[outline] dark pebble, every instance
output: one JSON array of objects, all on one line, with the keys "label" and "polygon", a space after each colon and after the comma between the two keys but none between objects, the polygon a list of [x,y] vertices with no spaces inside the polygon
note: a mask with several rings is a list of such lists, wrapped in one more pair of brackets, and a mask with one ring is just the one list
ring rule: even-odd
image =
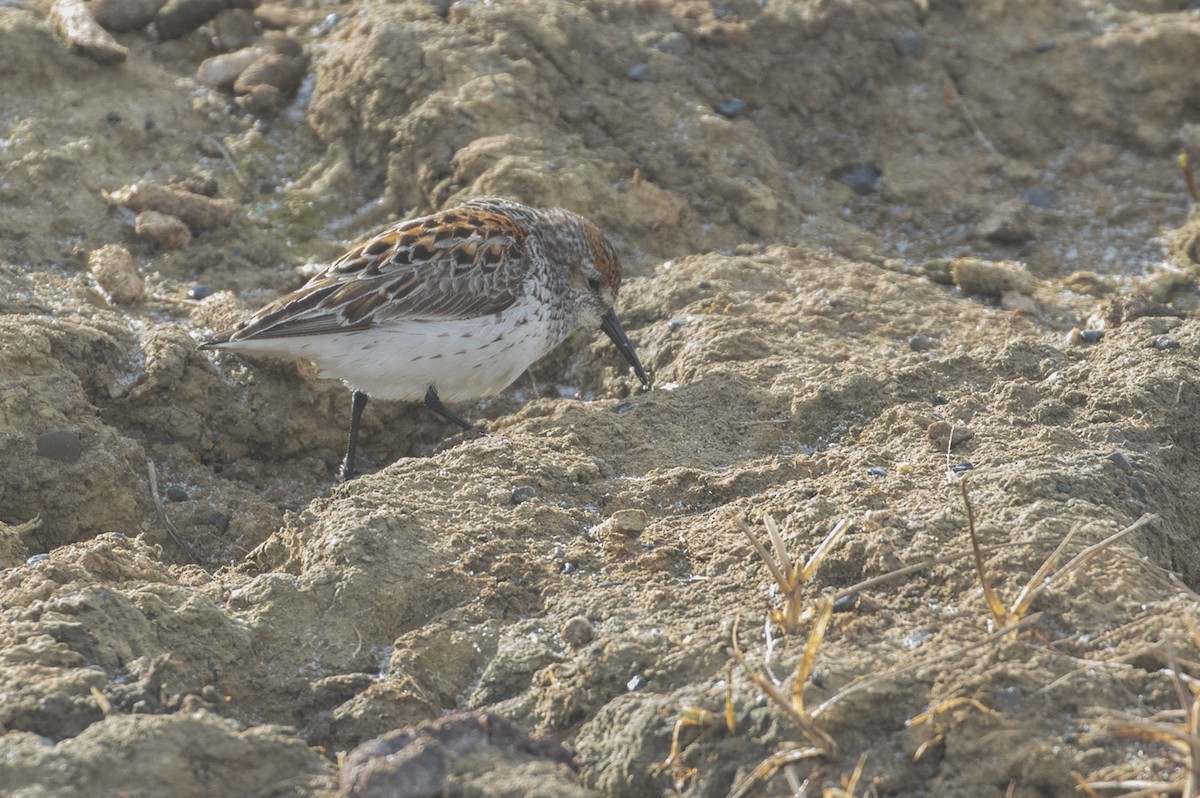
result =
[{"label": "dark pebble", "polygon": [[850,612],[857,608],[859,601],[859,594],[857,592],[842,596],[835,600],[833,604],[833,612],[838,613]]},{"label": "dark pebble", "polygon": [[931,403],[935,406],[941,406],[945,405],[949,403],[949,399],[943,395],[939,394],[935,394],[931,399]]},{"label": "dark pebble", "polygon": [[826,677],[825,673],[817,671],[812,671],[809,676],[808,682],[818,688],[824,688]]},{"label": "dark pebble", "polygon": [[105,117],[105,121],[110,125],[116,125],[121,123],[122,117],[115,111],[109,111]]},{"label": "dark pebble", "polygon": [[744,115],[747,110],[747,106],[744,100],[734,97],[718,101],[712,108],[719,114],[727,118],[735,118]]},{"label": "dark pebble", "polygon": [[1002,711],[1010,711],[1016,709],[1023,700],[1024,696],[1023,691],[1019,686],[1011,686],[1013,687],[1000,688],[996,690],[996,708]]},{"label": "dark pebble", "polygon": [[1134,467],[1132,462],[1125,454],[1118,452],[1114,452],[1108,456],[1109,461],[1113,463],[1119,470],[1125,473],[1133,473]]},{"label": "dark pebble", "polygon": [[276,193],[277,188],[276,184],[271,181],[264,180],[259,183],[258,190],[260,194],[268,195]]},{"label": "dark pebble", "polygon": [[1081,331],[1079,337],[1082,342],[1087,343],[1098,343],[1104,336],[1104,330],[1100,329],[1090,329]]},{"label": "dark pebble", "polygon": [[625,402],[613,409],[616,414],[624,414],[629,412],[636,408],[637,404],[636,402]]},{"label": "dark pebble", "polygon": [[143,124],[143,129],[148,132],[153,130],[157,127],[157,123],[154,119],[150,117],[145,117]]},{"label": "dark pebble", "polygon": [[166,488],[166,496],[169,501],[176,502],[186,501],[189,497],[187,492],[184,488],[173,485]]},{"label": "dark pebble", "polygon": [[215,527],[220,535],[227,531],[232,519],[230,515],[217,511],[211,511],[208,516],[208,523]]},{"label": "dark pebble", "polygon": [[536,494],[535,488],[528,486],[518,486],[513,489],[511,493],[511,500],[514,505],[518,505],[533,498]]},{"label": "dark pebble", "polygon": [[40,456],[66,463],[73,463],[79,460],[81,455],[81,442],[78,434],[68,430],[59,430],[40,434],[37,439],[37,451]]},{"label": "dark pebble", "polygon": [[718,20],[733,16],[735,12],[730,8],[726,6],[716,6],[713,10],[714,17]]},{"label": "dark pebble", "polygon": [[963,473],[975,469],[972,463],[968,461],[961,461],[950,468],[953,473]]},{"label": "dark pebble", "polygon": [[212,289],[203,285],[196,285],[188,291],[188,298],[195,300],[201,300],[209,296],[213,293]]},{"label": "dark pebble", "polygon": [[1056,491],[1060,493],[1071,493],[1071,485],[1064,481],[1057,481],[1055,485]]},{"label": "dark pebble", "polygon": [[645,63],[638,63],[629,68],[626,75],[628,79],[638,82],[650,82],[657,80],[657,74],[653,67]]},{"label": "dark pebble", "polygon": [[50,559],[48,553],[39,553],[31,556],[27,558],[26,563],[30,565]]},{"label": "dark pebble", "polygon": [[867,163],[860,163],[841,167],[832,173],[833,179],[847,186],[857,194],[864,196],[874,193],[879,190],[882,182],[882,170],[877,164]]},{"label": "dark pebble", "polygon": [[570,561],[562,563],[561,569],[561,573],[568,575],[573,573],[578,570],[578,566],[574,563]]},{"label": "dark pebble", "polygon": [[107,533],[109,537],[115,540],[128,540],[127,536],[123,533],[119,532],[111,532]]},{"label": "dark pebble", "polygon": [[688,323],[689,319],[688,317],[678,317],[671,320],[668,325],[670,331],[675,331]]},{"label": "dark pebble", "polygon": [[919,31],[907,31],[897,36],[893,41],[895,51],[901,58],[920,59],[925,53],[925,39]]},{"label": "dark pebble", "polygon": [[933,348],[933,343],[931,339],[923,335],[918,334],[911,336],[908,340],[908,345],[911,351],[918,352],[922,352],[927,351]]},{"label": "dark pebble", "polygon": [[1022,200],[1026,202],[1030,206],[1042,209],[1052,210],[1058,207],[1057,200],[1053,193],[1046,189],[1041,187],[1032,187],[1022,192],[1020,196]]},{"label": "dark pebble", "polygon": [[887,470],[882,467],[875,466],[867,468],[868,475],[879,477],[883,477],[887,475]]},{"label": "dark pebble", "polygon": [[1056,48],[1056,43],[1052,40],[1048,40],[1046,41],[1039,42],[1034,45],[1034,52],[1040,54],[1048,52]]},{"label": "dark pebble", "polygon": [[1166,351],[1178,349],[1180,345],[1178,341],[1171,336],[1167,335],[1159,335],[1154,339],[1153,346],[1156,349]]},{"label": "dark pebble", "polygon": [[646,678],[640,674],[635,674],[627,683],[627,689],[631,692],[639,690],[645,687],[647,683]]}]

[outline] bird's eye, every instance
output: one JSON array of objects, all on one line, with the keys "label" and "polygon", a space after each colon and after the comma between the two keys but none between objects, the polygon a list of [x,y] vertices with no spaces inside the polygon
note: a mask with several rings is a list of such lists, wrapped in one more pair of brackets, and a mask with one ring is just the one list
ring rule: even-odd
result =
[{"label": "bird's eye", "polygon": [[587,280],[587,284],[589,288],[592,292],[599,292],[602,286],[601,280],[594,277]]}]

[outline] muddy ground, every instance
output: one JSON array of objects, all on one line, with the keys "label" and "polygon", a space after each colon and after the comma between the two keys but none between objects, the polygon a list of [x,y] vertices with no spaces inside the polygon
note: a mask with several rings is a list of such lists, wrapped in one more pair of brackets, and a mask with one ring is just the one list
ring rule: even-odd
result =
[{"label": "muddy ground", "polygon": [[[689,796],[821,794],[864,763],[854,795],[1077,796],[1076,782],[1183,781],[1181,762],[1164,743],[1136,739],[1119,726],[1180,707],[1169,667],[1196,674],[1200,493],[1200,326],[1193,320],[1200,225],[1174,156],[1200,143],[1200,13],[1174,1],[636,0],[264,4],[168,40],[157,23],[116,35],[126,60],[110,64],[68,49],[45,0],[10,0],[0,11],[0,793],[17,796],[333,796],[350,783],[376,794]],[[485,193],[574,209],[592,218],[617,242],[627,275],[618,310],[656,384],[643,392],[598,330],[581,333],[501,396],[464,409],[488,434],[463,436],[420,407],[373,401],[365,416],[362,478],[334,485],[350,404],[344,387],[314,380],[308,367],[196,352],[194,339],[302,283],[305,263],[321,262],[381,224]],[[802,560],[840,520],[850,525],[808,584],[807,609],[865,580],[924,564],[840,599],[802,694],[819,734],[807,734],[731,658],[733,629],[749,666],[789,691],[810,624],[787,636],[766,618],[784,602],[740,527],[764,536],[767,516]],[[1066,559],[1143,517],[1152,520],[1038,595],[1020,632],[998,638],[970,559],[964,479],[999,597],[1010,603],[1067,534]],[[303,79],[261,102],[198,82],[197,67],[221,48],[285,41]],[[138,219],[118,192],[141,180],[215,198],[227,218],[207,225]],[[395,731],[373,751],[413,744],[372,772],[354,747]],[[936,421],[972,433],[948,451]],[[132,260],[106,270],[106,245],[124,247]]]}]

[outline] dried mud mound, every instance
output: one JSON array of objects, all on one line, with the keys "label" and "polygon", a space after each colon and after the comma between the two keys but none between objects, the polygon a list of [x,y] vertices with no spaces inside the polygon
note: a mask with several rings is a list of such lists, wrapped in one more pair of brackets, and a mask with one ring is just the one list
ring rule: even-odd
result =
[{"label": "dried mud mound", "polygon": [[[1171,668],[1193,671],[1200,557],[1196,525],[1200,329],[1191,318],[1197,230],[1170,153],[1196,136],[1183,99],[1195,94],[1197,18],[1166,3],[966,4],[897,2],[425,3],[236,9],[177,39],[155,25],[119,34],[123,66],[69,54],[38,2],[0,8],[0,164],[0,793],[16,795],[741,795],[785,792],[791,780],[832,787],[865,757],[856,795],[1075,795],[1077,773],[1094,782],[1184,777],[1167,746],[1120,734],[1119,724],[1178,708]],[[619,311],[656,385],[642,392],[605,339],[584,331],[502,396],[466,409],[486,434],[456,436],[421,408],[372,402],[364,424],[365,475],[341,487],[331,482],[348,418],[345,388],[312,380],[308,367],[197,353],[194,339],[296,284],[305,268],[387,219],[484,193],[575,208],[613,234],[627,267]],[[970,557],[964,480],[997,594],[1009,604],[1069,534],[1061,562],[1144,517],[1138,530],[1043,589],[1019,633],[995,635]],[[764,619],[784,603],[745,534],[778,521],[783,546],[802,562],[840,520],[848,525],[807,584],[804,621],[789,635]],[[217,46],[309,71],[297,89],[205,88],[196,72]],[[820,598],[839,596],[802,692],[811,727],[768,697],[760,673],[788,696]],[[223,44],[240,24],[252,53]]]}]

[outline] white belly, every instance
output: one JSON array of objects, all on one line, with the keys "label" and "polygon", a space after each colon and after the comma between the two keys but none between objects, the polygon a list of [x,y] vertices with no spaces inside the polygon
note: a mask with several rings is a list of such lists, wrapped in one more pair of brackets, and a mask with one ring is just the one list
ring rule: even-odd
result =
[{"label": "white belly", "polygon": [[541,315],[525,312],[519,305],[497,315],[463,321],[411,321],[379,325],[368,330],[331,334],[229,342],[223,348],[244,353],[308,359],[316,362],[322,377],[339,379],[374,398],[413,401],[422,399],[432,384],[444,401],[465,401],[493,394],[509,386],[524,370],[563,340]]}]

